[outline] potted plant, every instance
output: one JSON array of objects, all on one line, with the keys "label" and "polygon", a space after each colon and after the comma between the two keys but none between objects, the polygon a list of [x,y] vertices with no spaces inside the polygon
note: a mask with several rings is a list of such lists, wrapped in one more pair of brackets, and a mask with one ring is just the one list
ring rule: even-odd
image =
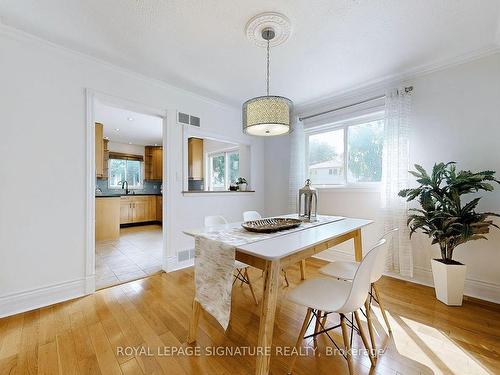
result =
[{"label": "potted plant", "polygon": [[472,240],[487,239],[485,235],[489,232],[490,226],[499,227],[487,218],[500,215],[490,212],[476,212],[476,208],[481,198],[477,197],[466,203],[461,200],[461,196],[480,191],[491,191],[495,188],[490,182],[500,183],[494,176],[495,171],[483,171],[474,173],[470,171],[457,171],[455,162],[435,164],[430,175],[419,165],[415,165],[416,171],[409,172],[416,177],[419,184],[417,188],[400,190],[399,195],[409,201],[418,200],[421,208],[412,208],[408,217],[408,226],[410,230],[410,238],[418,229],[432,238],[432,244],[438,244],[441,252],[441,258],[431,260],[432,270],[437,299],[448,305],[461,306],[466,272],[466,265],[452,259],[455,247]]},{"label": "potted plant", "polygon": [[247,189],[247,182],[245,178],[241,177],[239,177],[236,182],[236,184],[238,187],[240,191],[246,191]]}]

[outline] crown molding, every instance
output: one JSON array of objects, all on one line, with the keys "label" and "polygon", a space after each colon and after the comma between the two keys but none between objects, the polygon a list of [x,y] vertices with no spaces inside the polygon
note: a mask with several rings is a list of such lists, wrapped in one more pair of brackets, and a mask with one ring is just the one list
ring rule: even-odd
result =
[{"label": "crown molding", "polygon": [[145,75],[96,57],[62,45],[21,30],[4,24],[0,17],[0,36],[6,36],[16,40],[40,44],[46,47],[52,48],[61,52],[81,58],[87,61],[101,65],[131,77],[156,86],[162,88],[170,90],[179,91],[195,99],[200,100],[206,103],[234,110],[240,110],[239,106],[233,103],[203,95],[158,79]]},{"label": "crown molding", "polygon": [[[322,97],[315,98],[295,105],[294,115],[304,116],[310,111],[332,103],[359,97],[367,92],[384,92],[389,86],[402,83],[429,74],[489,56],[500,52],[500,20],[495,42],[480,49],[474,50],[448,59],[444,59],[409,69],[405,71],[373,79],[345,90],[339,90]],[[239,106],[229,101],[225,101],[196,93],[187,89],[142,74],[82,52],[61,45],[13,27],[5,25],[0,16],[0,35],[8,36],[14,39],[35,42],[107,67],[134,78],[170,90],[176,90],[203,102],[234,110],[240,110]]]},{"label": "crown molding", "polygon": [[432,63],[426,64],[397,73],[374,79],[346,90],[340,90],[332,93],[322,98],[313,99],[296,105],[294,114],[301,116],[305,116],[309,112],[326,105],[330,105],[334,102],[340,102],[355,98],[372,94],[379,94],[384,92],[388,87],[401,84],[432,73],[444,70],[499,53],[500,53],[500,42],[494,43],[477,50],[470,51],[452,58],[439,60]]}]

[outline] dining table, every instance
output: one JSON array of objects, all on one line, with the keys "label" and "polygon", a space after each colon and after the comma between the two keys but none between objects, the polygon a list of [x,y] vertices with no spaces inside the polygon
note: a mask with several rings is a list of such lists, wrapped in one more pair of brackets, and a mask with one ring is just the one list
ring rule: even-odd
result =
[{"label": "dining table", "polygon": [[[354,259],[359,262],[363,258],[361,229],[374,222],[368,219],[344,217],[339,220],[306,228],[281,235],[235,247],[235,259],[263,271],[263,291],[260,306],[261,310],[258,337],[258,348],[269,348],[269,350],[257,350],[255,374],[260,375],[268,375],[270,370],[271,350],[276,310],[278,300],[280,271],[294,264],[300,264],[300,273],[302,281],[306,279],[306,259],[316,254],[347,241],[353,240],[354,248]],[[193,298],[191,317],[189,325],[187,342],[191,344],[196,342],[201,306],[197,300]],[[184,231],[185,234],[194,237],[201,235],[206,228],[199,228]],[[241,222],[224,224],[220,226],[221,230],[241,227]]]}]

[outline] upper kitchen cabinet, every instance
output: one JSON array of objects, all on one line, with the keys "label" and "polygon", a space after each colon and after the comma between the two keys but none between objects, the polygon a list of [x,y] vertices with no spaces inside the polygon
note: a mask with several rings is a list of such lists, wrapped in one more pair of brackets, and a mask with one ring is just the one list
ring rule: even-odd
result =
[{"label": "upper kitchen cabinet", "polygon": [[101,178],[108,178],[108,166],[109,154],[108,145],[109,141],[106,139],[104,139],[104,127],[102,123],[95,123],[95,159],[96,177]]},{"label": "upper kitchen cabinet", "polygon": [[163,150],[162,146],[145,146],[145,180],[162,180],[163,174]]},{"label": "upper kitchen cabinet", "polygon": [[104,145],[103,124],[99,123],[95,123],[95,163],[96,177],[100,178],[104,177]]},{"label": "upper kitchen cabinet", "polygon": [[108,174],[109,156],[109,141],[108,139],[104,139],[103,142],[103,178],[108,178]]},{"label": "upper kitchen cabinet", "polygon": [[192,180],[203,180],[204,177],[203,172],[203,139],[193,137],[188,139],[188,178]]}]

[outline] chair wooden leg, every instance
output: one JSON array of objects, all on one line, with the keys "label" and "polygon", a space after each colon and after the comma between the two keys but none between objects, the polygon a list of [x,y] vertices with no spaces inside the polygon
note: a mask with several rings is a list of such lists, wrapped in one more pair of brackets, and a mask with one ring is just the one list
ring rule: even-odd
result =
[{"label": "chair wooden leg", "polygon": [[[310,318],[312,313],[312,309],[308,308],[304,321],[297,339],[295,346],[295,352],[298,353],[302,341],[305,333],[307,329],[309,321]],[[288,374],[291,374],[296,361],[298,356],[296,356],[298,355],[292,356],[288,372]]]},{"label": "chair wooden leg", "polygon": [[375,293],[375,296],[378,302],[380,309],[382,313],[383,318],[388,329],[389,334],[393,333],[392,332],[391,325],[390,327],[389,321],[387,317],[385,308],[380,295],[378,291],[378,288],[374,282],[372,285],[372,287]]},{"label": "chair wooden leg", "polygon": [[244,274],[251,292],[252,295],[256,305],[258,305],[258,301],[255,295],[252,284],[248,275],[247,269],[245,268]]},{"label": "chair wooden leg", "polygon": [[306,278],[306,260],[304,259],[299,263],[300,267],[301,280],[305,280]]},{"label": "chair wooden leg", "polygon": [[362,340],[366,350],[368,351],[368,353],[372,366],[375,366],[375,361],[374,350],[371,349],[369,345],[363,328],[362,327],[358,312],[356,311],[355,310],[354,314],[359,330]]},{"label": "chair wooden leg", "polygon": [[289,287],[289,282],[287,276],[286,270],[284,269],[282,269],[283,276],[286,284],[286,287]]},{"label": "chair wooden leg", "polygon": [[342,314],[340,314],[341,326],[344,345],[346,353],[346,357],[348,364],[349,373],[350,375],[354,374],[353,370],[352,355],[350,345],[349,334],[346,322],[346,317]]},{"label": "chair wooden leg", "polygon": [[365,300],[365,305],[367,321],[368,328],[371,344],[371,346],[374,352],[376,351],[376,345],[374,333],[373,328],[373,323],[371,317],[371,308],[369,300],[369,298],[367,298],[366,302]]},{"label": "chair wooden leg", "polygon": [[326,328],[327,318],[327,313],[325,312],[321,322],[322,327],[325,328]]}]

